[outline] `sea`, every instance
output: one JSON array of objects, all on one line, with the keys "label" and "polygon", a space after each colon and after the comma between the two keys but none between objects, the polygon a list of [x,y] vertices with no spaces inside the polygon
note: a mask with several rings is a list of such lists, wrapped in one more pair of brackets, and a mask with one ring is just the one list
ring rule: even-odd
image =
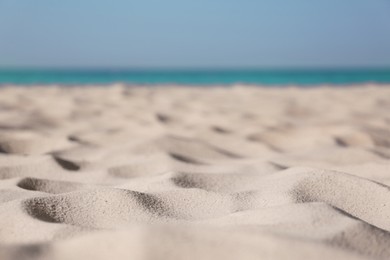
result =
[{"label": "sea", "polygon": [[257,69],[239,69],[235,70],[231,69],[189,70],[156,70],[134,69],[123,70],[123,69],[53,69],[0,69],[0,86],[9,85],[103,85],[121,83],[132,85],[190,85],[199,86],[222,85],[233,85],[237,84],[271,86],[289,86],[293,85],[306,86],[316,86],[329,85],[340,86],[362,84],[390,84],[390,68],[388,69],[288,69],[275,69],[271,70]]}]

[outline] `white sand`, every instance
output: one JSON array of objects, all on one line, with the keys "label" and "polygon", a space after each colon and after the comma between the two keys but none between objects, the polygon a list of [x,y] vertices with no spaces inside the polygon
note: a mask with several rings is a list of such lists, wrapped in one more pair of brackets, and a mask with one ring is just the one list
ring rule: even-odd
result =
[{"label": "white sand", "polygon": [[367,86],[363,87],[302,89],[296,88],[255,88],[245,87],[223,88],[130,88],[112,86],[108,87],[61,88],[50,87],[0,88],[0,259],[224,259],[390,259],[390,142],[390,87]]}]

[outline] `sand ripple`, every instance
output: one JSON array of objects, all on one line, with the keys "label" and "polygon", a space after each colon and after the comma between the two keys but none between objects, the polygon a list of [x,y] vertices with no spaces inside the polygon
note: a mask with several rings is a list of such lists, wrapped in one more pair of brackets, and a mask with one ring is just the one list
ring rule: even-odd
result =
[{"label": "sand ripple", "polygon": [[8,105],[0,109],[0,259],[275,259],[390,259],[390,116],[388,109],[390,89],[383,87],[296,89],[272,89],[243,87],[225,88],[129,88],[114,86],[108,88],[0,88],[0,102]]}]

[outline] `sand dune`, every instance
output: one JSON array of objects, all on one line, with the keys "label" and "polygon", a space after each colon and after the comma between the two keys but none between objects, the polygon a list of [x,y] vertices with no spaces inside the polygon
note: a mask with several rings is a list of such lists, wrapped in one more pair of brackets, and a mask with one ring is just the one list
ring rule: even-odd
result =
[{"label": "sand dune", "polygon": [[390,88],[385,86],[301,88],[219,87],[208,88],[152,87],[126,87],[120,85],[107,87],[2,87],[0,91],[0,259],[303,259],[390,259]]}]

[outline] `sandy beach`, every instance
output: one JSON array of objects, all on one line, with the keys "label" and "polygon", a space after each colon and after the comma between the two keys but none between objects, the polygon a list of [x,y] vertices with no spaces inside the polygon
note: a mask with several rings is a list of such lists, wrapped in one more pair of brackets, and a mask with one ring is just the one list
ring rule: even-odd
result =
[{"label": "sandy beach", "polygon": [[0,87],[0,259],[49,259],[53,260],[78,259],[211,259],[390,259],[390,109],[390,86],[369,86],[301,88],[296,87],[274,88],[241,86],[227,87],[129,87],[115,85],[102,87]]}]

